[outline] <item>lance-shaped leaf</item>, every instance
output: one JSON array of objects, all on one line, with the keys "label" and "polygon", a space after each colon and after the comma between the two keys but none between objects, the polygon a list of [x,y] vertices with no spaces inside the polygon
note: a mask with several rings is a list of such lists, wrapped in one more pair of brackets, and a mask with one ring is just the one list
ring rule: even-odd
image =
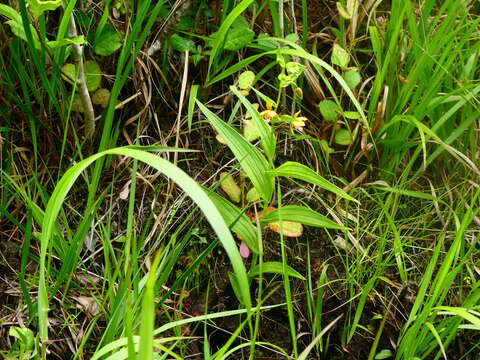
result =
[{"label": "lance-shaped leaf", "polygon": [[240,134],[233,128],[223,121],[206,107],[201,102],[197,101],[198,106],[218,133],[220,134],[235,156],[243,169],[263,199],[267,202],[271,200],[274,188],[274,183],[272,175],[267,172],[271,169],[269,164],[265,157],[260,152],[260,151],[251,144]]},{"label": "lance-shaped leaf", "polygon": [[280,176],[292,178],[302,180],[318,186],[334,193],[341,197],[358,203],[359,202],[340,188],[330,182],[306,166],[296,162],[286,162],[274,170],[268,172],[274,176]]},{"label": "lance-shaped leaf", "polygon": [[294,222],[316,227],[333,229],[346,230],[348,229],[338,224],[317,212],[311,209],[302,206],[292,205],[287,205],[264,214],[263,217],[262,222],[269,223],[281,221],[286,222]]}]

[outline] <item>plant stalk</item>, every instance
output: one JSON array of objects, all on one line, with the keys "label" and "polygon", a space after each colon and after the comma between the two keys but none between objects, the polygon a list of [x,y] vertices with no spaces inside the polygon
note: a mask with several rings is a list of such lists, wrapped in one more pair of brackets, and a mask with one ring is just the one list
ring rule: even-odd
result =
[{"label": "plant stalk", "polygon": [[[73,50],[73,57],[78,73],[78,77],[76,85],[77,86],[84,111],[85,119],[85,136],[89,141],[93,136],[95,128],[95,118],[93,106],[86,82],[83,59],[83,48],[81,44],[72,44]],[[78,35],[73,12],[70,16],[69,27],[69,37],[75,37]]]}]

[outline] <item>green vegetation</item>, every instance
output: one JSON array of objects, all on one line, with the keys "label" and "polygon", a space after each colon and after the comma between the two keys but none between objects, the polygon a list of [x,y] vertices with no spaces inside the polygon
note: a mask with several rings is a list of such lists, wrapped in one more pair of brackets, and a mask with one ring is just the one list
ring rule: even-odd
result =
[{"label": "green vegetation", "polygon": [[480,5],[475,0],[315,0],[191,0],[163,1],[6,0],[0,6],[0,353],[4,359],[400,359],[475,359],[480,350],[480,94]]}]

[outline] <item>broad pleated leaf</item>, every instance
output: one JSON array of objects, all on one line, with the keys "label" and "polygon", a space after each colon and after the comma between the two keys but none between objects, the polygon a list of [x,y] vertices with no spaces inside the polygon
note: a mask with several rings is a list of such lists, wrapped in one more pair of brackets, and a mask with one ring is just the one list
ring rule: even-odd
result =
[{"label": "broad pleated leaf", "polygon": [[258,254],[257,231],[254,225],[245,213],[244,213],[237,207],[229,201],[224,198],[213,191],[206,190],[209,197],[215,205],[218,210],[227,224],[233,232],[241,237],[251,250]]},{"label": "broad pleated leaf", "polygon": [[274,170],[268,172],[274,176],[280,176],[292,178],[305,181],[337,194],[339,196],[352,201],[359,202],[344,191],[321,176],[311,169],[299,163],[295,162],[286,162]]},{"label": "broad pleated leaf", "polygon": [[346,230],[346,228],[340,225],[311,209],[302,206],[292,205],[287,205],[269,212],[263,216],[262,222],[268,223],[282,221],[287,221],[300,223],[306,225],[325,228]]},{"label": "broad pleated leaf", "polygon": [[267,124],[258,111],[247,99],[235,86],[231,86],[230,89],[240,100],[247,110],[250,115],[255,127],[259,131],[261,139],[260,143],[265,153],[271,161],[275,155],[276,145],[276,140],[273,132],[270,126]]},{"label": "broad pleated leaf", "polygon": [[265,157],[237,131],[222,120],[201,103],[198,100],[197,103],[201,110],[215,129],[222,137],[233,153],[257,190],[263,199],[267,202],[271,200],[273,193],[274,185],[273,176],[266,172],[271,169]]}]

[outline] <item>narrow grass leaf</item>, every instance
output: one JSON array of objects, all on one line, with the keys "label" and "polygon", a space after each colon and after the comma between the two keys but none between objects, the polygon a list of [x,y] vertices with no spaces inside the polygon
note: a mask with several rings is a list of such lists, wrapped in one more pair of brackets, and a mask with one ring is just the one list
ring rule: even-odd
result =
[{"label": "narrow grass leaf", "polygon": [[227,33],[231,26],[234,22],[247,8],[254,0],[243,0],[233,9],[225,19],[217,32],[215,36],[210,54],[206,81],[208,82],[212,70],[212,66],[219,56],[219,54],[223,48]]},{"label": "narrow grass leaf", "polygon": [[[264,262],[262,265],[262,273],[285,274],[283,264],[280,262]],[[305,281],[305,277],[301,275],[301,274],[291,267],[287,265],[287,272],[288,276],[297,278]],[[260,267],[257,263],[257,265],[252,266],[248,273],[248,277],[254,277],[260,274]]]},{"label": "narrow grass leaf", "polygon": [[199,84],[195,84],[191,86],[190,90],[188,106],[187,118],[188,128],[190,130],[192,126],[193,118],[195,103],[197,96],[197,95],[199,88]]},{"label": "narrow grass leaf", "polygon": [[140,338],[139,359],[152,360],[153,358],[153,335],[155,315],[155,305],[154,301],[155,293],[156,271],[159,265],[161,252],[158,252],[150,269],[142,302],[142,321],[140,329]]}]

